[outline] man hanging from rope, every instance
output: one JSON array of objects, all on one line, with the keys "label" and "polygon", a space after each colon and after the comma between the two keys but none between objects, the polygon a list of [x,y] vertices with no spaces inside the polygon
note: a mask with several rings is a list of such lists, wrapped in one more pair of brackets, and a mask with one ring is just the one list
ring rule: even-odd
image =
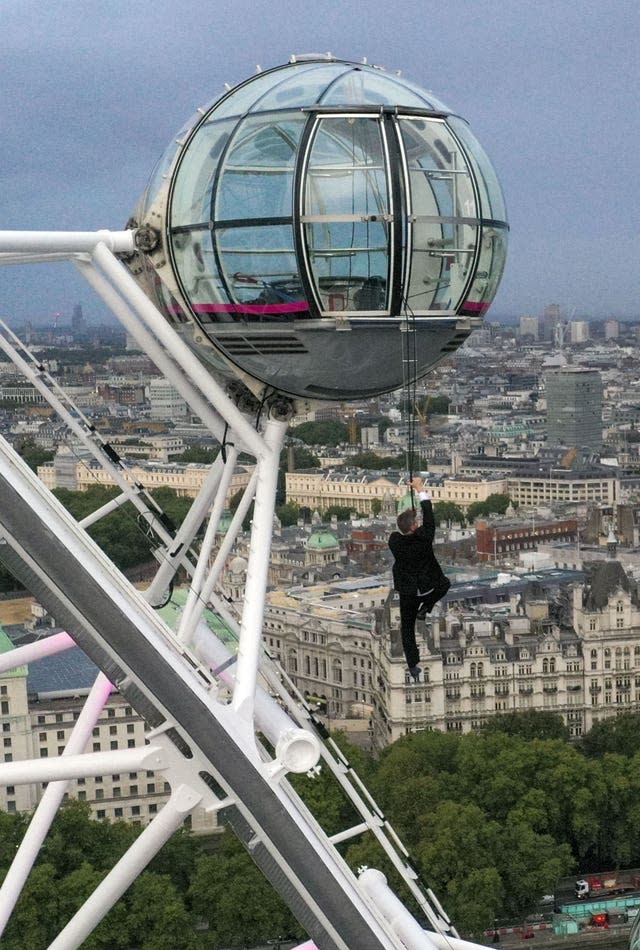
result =
[{"label": "man hanging from rope", "polygon": [[433,544],[435,533],[435,520],[429,493],[424,491],[422,479],[414,476],[409,483],[410,487],[418,493],[422,512],[422,524],[420,526],[415,508],[405,509],[397,517],[398,530],[391,533],[388,543],[394,556],[393,573],[394,588],[399,593],[402,643],[410,674],[417,682],[421,671],[418,665],[420,657],[415,635],[415,623],[417,618],[423,619],[444,596],[450,587],[450,582],[443,572],[433,552]]}]

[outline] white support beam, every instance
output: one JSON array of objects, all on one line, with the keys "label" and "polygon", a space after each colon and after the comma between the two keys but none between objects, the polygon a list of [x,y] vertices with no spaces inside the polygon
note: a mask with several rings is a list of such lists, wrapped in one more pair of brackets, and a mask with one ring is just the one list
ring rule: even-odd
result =
[{"label": "white support beam", "polygon": [[227,396],[224,390],[169,325],[122,264],[116,259],[106,244],[97,243],[93,255],[94,260],[125,300],[165,347],[182,370],[185,378],[191,380],[198,390],[205,395],[211,406],[215,405],[222,416],[248,449],[258,458],[265,449],[262,440],[254,427]]},{"label": "white support beam", "polygon": [[144,597],[153,605],[160,601],[179,567],[183,564],[190,575],[193,569],[187,557],[192,542],[211,507],[220,482],[224,464],[219,454],[212,465],[203,485],[179,528],[171,544],[164,552],[161,564],[153,580],[145,592]]},{"label": "white support beam", "polygon": [[100,230],[87,232],[83,231],[16,231],[0,231],[0,253],[8,253],[14,255],[23,253],[48,254],[71,256],[81,253],[91,253],[98,244],[102,244],[115,253],[132,253],[136,250],[135,241],[135,232],[131,230],[119,231]]},{"label": "white support beam", "polygon": [[227,493],[233,476],[238,454],[237,450],[232,446],[227,449],[227,454],[217,493],[213,503],[204,537],[202,541],[197,564],[191,580],[186,602],[179,625],[178,636],[188,644],[191,639],[195,625],[199,620],[205,605],[202,599],[202,590],[207,574],[210,556],[215,544],[215,537],[225,505]]},{"label": "white support beam", "polygon": [[44,638],[0,654],[0,674],[24,665],[69,649],[76,644],[68,633],[62,632]]},{"label": "white support beam", "polygon": [[[30,872],[37,858],[42,845],[60,806],[68,785],[68,780],[49,782],[33,815],[0,889],[0,935],[3,933]],[[91,736],[94,727],[113,689],[112,684],[104,674],[100,673],[95,682],[69,737],[63,756],[67,757],[81,753]]]},{"label": "white support beam", "polygon": [[233,698],[233,709],[248,722],[252,718],[257,675],[262,647],[262,630],[269,565],[280,451],[288,423],[270,418],[266,426],[264,440],[268,451],[258,460],[259,474],[255,499],[254,511],[238,652],[237,675]]},{"label": "white support beam", "polygon": [[158,771],[165,767],[165,759],[162,749],[152,746],[144,746],[139,748],[71,755],[64,755],[53,758],[17,761],[0,764],[0,786],[15,785],[36,782],[40,783],[99,775],[141,770]]},{"label": "white support beam", "polygon": [[143,831],[70,921],[50,945],[48,950],[76,950],[84,941],[140,874],[171,836],[183,823],[185,819],[201,801],[201,797],[189,786],[183,784],[174,791],[166,805]]}]

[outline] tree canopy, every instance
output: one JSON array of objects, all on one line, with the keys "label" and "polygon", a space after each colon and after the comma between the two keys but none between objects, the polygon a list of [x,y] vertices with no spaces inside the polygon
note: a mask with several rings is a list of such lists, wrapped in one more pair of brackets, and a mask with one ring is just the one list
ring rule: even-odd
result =
[{"label": "tree canopy", "polygon": [[14,446],[16,450],[33,471],[37,471],[38,466],[53,460],[54,456],[54,451],[44,449],[37,445],[33,439],[29,438],[17,440]]},{"label": "tree canopy", "polygon": [[595,723],[590,731],[582,740],[582,748],[589,757],[601,757],[609,753],[614,754],[627,755],[640,753],[640,713],[634,712],[626,712],[618,715],[614,718],[602,720]]},{"label": "tree canopy", "polygon": [[[152,552],[159,542],[145,521],[131,504],[127,503],[109,514],[87,529],[90,535],[120,569],[127,570],[148,562],[152,557]],[[77,520],[81,520],[120,494],[118,488],[97,485],[85,491],[74,491],[58,488],[53,493]],[[181,497],[171,488],[159,488],[152,491],[151,495],[174,526],[178,527],[191,505],[191,499]]]},{"label": "tree canopy", "polygon": [[[631,730],[639,731],[637,713],[598,725],[578,746],[569,742],[560,718],[551,712],[503,714],[481,732],[465,734],[422,731],[409,734],[384,750],[376,759],[334,736],[408,849],[422,881],[428,881],[458,929],[464,936],[477,936],[497,919],[520,923],[543,895],[554,891],[559,878],[608,868],[640,866],[640,753]],[[85,944],[91,950],[122,950],[133,947],[149,950],[220,950],[224,947],[256,944],[288,937],[304,939],[299,926],[230,832],[216,838],[206,846],[183,829],[170,840]],[[3,939],[3,950],[43,950],[85,897],[140,832],[137,826],[91,820],[87,803],[70,801],[60,810]],[[359,816],[325,767],[316,775],[291,776],[291,783],[329,836],[359,823]],[[338,845],[354,872],[364,865],[381,868],[403,901],[415,911],[390,862],[371,835]],[[23,815],[0,813],[0,880],[4,876],[27,824]]]},{"label": "tree canopy", "polygon": [[470,523],[480,516],[486,516],[492,514],[504,514],[510,503],[510,499],[509,495],[498,493],[493,493],[488,496],[486,500],[472,503],[467,509],[467,517]]},{"label": "tree canopy", "polygon": [[349,457],[349,463],[356,467],[376,471],[389,469],[396,470],[401,470],[407,465],[403,455],[393,456],[381,456],[373,452],[367,451]]},{"label": "tree canopy", "polygon": [[290,429],[289,434],[294,437],[309,445],[320,445],[335,446],[349,441],[349,431],[347,425],[335,420],[327,420],[325,421],[314,421],[303,423]]},{"label": "tree canopy", "polygon": [[436,525],[449,522],[463,525],[467,522],[463,511],[459,506],[452,502],[434,502],[433,507],[434,517]]}]

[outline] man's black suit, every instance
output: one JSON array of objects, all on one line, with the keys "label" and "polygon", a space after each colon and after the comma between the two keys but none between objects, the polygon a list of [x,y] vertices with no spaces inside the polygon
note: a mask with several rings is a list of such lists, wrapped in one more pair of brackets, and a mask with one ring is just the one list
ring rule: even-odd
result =
[{"label": "man's black suit", "polygon": [[388,543],[394,557],[393,573],[394,588],[399,592],[402,642],[408,666],[413,669],[419,663],[419,654],[415,637],[415,623],[419,609],[422,605],[428,613],[450,588],[450,582],[444,574],[433,552],[433,542],[435,535],[435,522],[431,500],[421,498],[420,502],[423,516],[423,524],[410,534],[402,534],[399,530],[391,533]]}]

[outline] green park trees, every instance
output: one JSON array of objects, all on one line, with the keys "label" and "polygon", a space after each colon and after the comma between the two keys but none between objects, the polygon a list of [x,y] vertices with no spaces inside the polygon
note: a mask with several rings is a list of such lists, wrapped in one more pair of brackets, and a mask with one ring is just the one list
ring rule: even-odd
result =
[{"label": "green park trees", "polygon": [[[409,734],[373,758],[335,737],[406,845],[421,879],[431,885],[462,935],[477,936],[496,919],[521,921],[543,895],[554,891],[558,878],[605,868],[640,866],[640,751],[628,738],[639,731],[640,717],[605,723],[579,745],[570,743],[552,713],[506,715],[479,733],[463,735],[425,731]],[[300,928],[230,832],[204,845],[185,830],[175,835],[86,942],[88,950],[217,950],[303,935]],[[87,804],[71,801],[60,811],[2,941],[7,950],[43,950],[80,903],[140,832],[134,825],[92,821]],[[325,768],[316,776],[292,776],[292,784],[328,835],[358,824],[357,814]],[[354,871],[365,865],[381,868],[414,913],[419,913],[373,837],[366,836],[338,846]],[[25,816],[0,814],[0,881],[5,874],[26,826]]]},{"label": "green park trees", "polygon": [[507,494],[494,493],[489,495],[485,501],[475,502],[469,505],[466,512],[469,523],[473,522],[478,517],[482,517],[494,514],[504,514],[510,503],[510,498]]}]

